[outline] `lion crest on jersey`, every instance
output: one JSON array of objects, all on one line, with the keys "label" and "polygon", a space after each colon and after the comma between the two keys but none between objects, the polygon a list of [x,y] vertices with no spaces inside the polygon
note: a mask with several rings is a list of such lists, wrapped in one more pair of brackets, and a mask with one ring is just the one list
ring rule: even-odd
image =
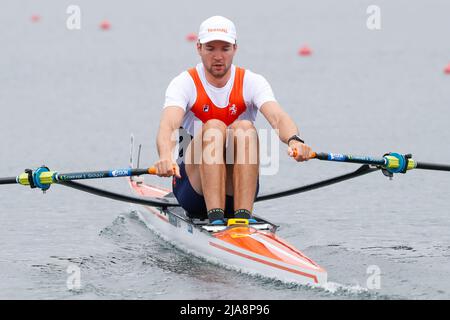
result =
[{"label": "lion crest on jersey", "polygon": [[237,113],[237,109],[235,104],[233,104],[229,109],[230,116],[231,115],[235,115]]}]

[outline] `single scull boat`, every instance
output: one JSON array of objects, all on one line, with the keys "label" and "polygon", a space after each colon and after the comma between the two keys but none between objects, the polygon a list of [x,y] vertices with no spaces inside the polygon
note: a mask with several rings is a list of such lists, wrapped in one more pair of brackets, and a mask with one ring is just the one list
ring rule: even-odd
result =
[{"label": "single scull boat", "polygon": [[[289,282],[295,282],[303,284],[314,284],[319,285],[327,282],[327,272],[321,267],[297,249],[276,235],[277,226],[261,218],[255,216],[257,223],[249,224],[247,219],[228,219],[228,226],[209,226],[207,220],[193,219],[189,218],[181,207],[164,207],[144,206],[144,211],[138,210],[139,217],[148,227],[154,230],[166,240],[178,247],[188,252],[212,262],[243,271]],[[142,179],[136,179],[130,178],[130,186],[137,195],[154,198],[173,198],[172,192],[162,188],[145,184]]]}]

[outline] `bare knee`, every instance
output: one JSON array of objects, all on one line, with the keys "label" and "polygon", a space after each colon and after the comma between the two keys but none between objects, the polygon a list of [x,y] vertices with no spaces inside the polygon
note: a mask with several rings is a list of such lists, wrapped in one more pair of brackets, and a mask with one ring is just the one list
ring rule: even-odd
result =
[{"label": "bare knee", "polygon": [[212,119],[203,124],[202,133],[202,158],[204,164],[224,164],[224,151],[226,143],[226,136],[227,128],[226,124],[219,120]]},{"label": "bare knee", "polygon": [[251,121],[247,120],[238,120],[234,122],[231,124],[230,129],[234,130],[234,131],[239,129],[243,131],[251,130],[255,130],[256,132],[256,129],[254,125]]},{"label": "bare knee", "polygon": [[241,120],[233,123],[230,127],[232,135],[236,143],[236,139],[241,140],[246,140],[248,139],[253,140],[257,140],[257,131],[255,127],[251,121],[245,120]]},{"label": "bare knee", "polygon": [[218,130],[223,133],[225,132],[227,127],[225,123],[220,120],[214,119],[210,119],[203,124],[203,133],[204,133],[209,130],[212,129]]},{"label": "bare knee", "polygon": [[226,134],[227,126],[222,121],[213,119],[204,123],[202,129],[202,134],[203,148],[210,143],[214,142],[216,146],[224,146],[226,139]]},{"label": "bare knee", "polygon": [[247,120],[241,120],[235,124],[233,123],[232,131],[233,137],[233,142],[234,158],[235,164],[257,164],[259,161],[259,143],[258,138],[257,131],[253,123]]}]

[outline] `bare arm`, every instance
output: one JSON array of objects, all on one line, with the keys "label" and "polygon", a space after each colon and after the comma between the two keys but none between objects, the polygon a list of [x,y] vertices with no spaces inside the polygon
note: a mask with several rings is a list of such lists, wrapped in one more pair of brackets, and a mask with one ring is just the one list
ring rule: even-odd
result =
[{"label": "bare arm", "polygon": [[[176,145],[176,130],[178,130],[182,122],[185,111],[181,108],[176,106],[165,107],[162,113],[157,138],[157,148],[159,156],[159,161],[154,164],[157,169],[158,175],[165,176],[169,176],[173,175],[174,160],[172,157],[173,151]],[[179,171],[174,173],[179,175]],[[178,171],[177,165],[176,167],[176,171]]]},{"label": "bare arm", "polygon": [[[287,144],[289,138],[294,135],[299,133],[298,129],[296,125],[292,119],[282,108],[277,102],[273,101],[268,101],[261,106],[260,111],[265,117],[273,128],[278,130],[280,140]],[[298,161],[305,161],[311,158],[312,152],[311,148],[305,144],[295,140],[291,140],[289,144],[288,152],[290,156],[294,157]],[[296,153],[293,151],[296,150]]]},{"label": "bare arm", "polygon": [[288,115],[276,101],[270,101],[263,104],[260,109],[261,112],[268,121],[273,128],[279,130],[279,134],[280,140],[287,144],[288,139],[292,136],[298,133],[298,129],[296,125],[289,115]]}]

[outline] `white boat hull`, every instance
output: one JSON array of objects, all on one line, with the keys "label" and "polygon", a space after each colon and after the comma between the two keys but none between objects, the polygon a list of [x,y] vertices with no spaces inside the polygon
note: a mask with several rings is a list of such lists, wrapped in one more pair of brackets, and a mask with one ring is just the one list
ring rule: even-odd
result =
[{"label": "white boat hull", "polygon": [[[313,285],[320,285],[326,283],[327,279],[326,271],[293,247],[270,231],[257,230],[249,226],[243,226],[229,227],[223,231],[211,233],[204,230],[168,210],[146,206],[141,206],[137,211],[140,218],[146,225],[165,240],[184,251],[211,262],[246,273],[255,274],[288,282]],[[169,191],[131,181],[132,188],[139,194],[155,197],[166,195]]]}]

